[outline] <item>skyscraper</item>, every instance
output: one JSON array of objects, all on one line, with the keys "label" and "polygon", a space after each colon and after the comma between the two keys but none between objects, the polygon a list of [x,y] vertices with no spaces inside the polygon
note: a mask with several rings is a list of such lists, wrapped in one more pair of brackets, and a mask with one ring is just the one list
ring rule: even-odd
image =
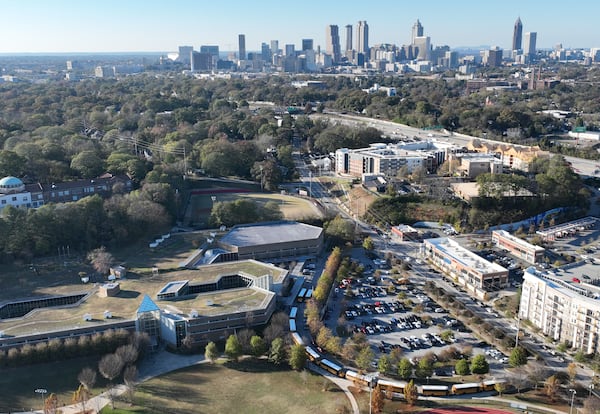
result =
[{"label": "skyscraper", "polygon": [[271,54],[273,55],[277,55],[279,52],[279,44],[278,40],[271,40],[270,43]]},{"label": "skyscraper", "polygon": [[179,46],[178,58],[177,59],[178,61],[189,65],[191,61],[191,55],[193,51],[193,47],[191,46]]},{"label": "skyscraper", "polygon": [[366,21],[359,21],[356,28],[357,34],[357,52],[367,54],[369,50],[368,41],[368,25]]},{"label": "skyscraper", "polygon": [[328,25],[326,28],[326,49],[327,53],[331,55],[333,63],[339,63],[341,59],[340,48],[340,43],[338,27],[337,25]]},{"label": "skyscraper", "polygon": [[532,56],[536,54],[536,43],[537,33],[535,32],[526,32],[524,36],[524,54],[526,55],[530,55]]},{"label": "skyscraper", "polygon": [[346,32],[346,38],[345,49],[346,51],[351,50],[352,50],[352,40],[353,42],[352,35],[352,25],[349,24],[345,26]]},{"label": "skyscraper", "polygon": [[285,56],[295,56],[295,45],[293,44],[286,44],[285,47]]},{"label": "skyscraper", "polygon": [[419,37],[423,37],[424,30],[419,20],[417,20],[413,26],[412,29],[411,44],[415,44],[415,38]]},{"label": "skyscraper", "polygon": [[272,57],[271,50],[268,44],[262,41],[261,46],[261,59],[266,62],[270,62],[272,61]]},{"label": "skyscraper", "polygon": [[522,46],[522,30],[523,28],[522,23],[519,16],[514,25],[512,48],[513,51],[517,50],[521,50]]},{"label": "skyscraper", "polygon": [[430,60],[431,56],[431,41],[430,37],[426,36],[419,36],[414,38],[413,43],[415,56],[414,56],[417,60],[426,61]]},{"label": "skyscraper", "polygon": [[245,35],[243,34],[239,34],[238,39],[239,59],[240,60],[246,60],[246,52]]},{"label": "skyscraper", "polygon": [[313,39],[302,39],[302,51],[311,50],[313,50]]}]

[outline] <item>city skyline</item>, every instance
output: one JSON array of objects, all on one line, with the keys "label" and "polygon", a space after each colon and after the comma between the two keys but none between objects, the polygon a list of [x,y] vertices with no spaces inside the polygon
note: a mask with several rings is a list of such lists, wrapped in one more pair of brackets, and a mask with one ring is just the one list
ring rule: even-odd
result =
[{"label": "city skyline", "polygon": [[190,0],[176,0],[165,7],[163,2],[135,0],[122,1],[106,0],[101,3],[91,3],[74,0],[22,0],[18,2],[4,2],[2,9],[4,23],[0,27],[0,36],[3,40],[0,50],[2,54],[34,53],[121,52],[164,52],[175,51],[179,45],[191,45],[197,51],[201,45],[218,45],[223,51],[237,51],[238,35],[245,34],[246,51],[259,51],[262,43],[278,39],[280,45],[293,44],[299,49],[302,39],[314,39],[314,48],[326,49],[325,30],[328,25],[338,25],[344,48],[347,24],[352,24],[355,32],[358,21],[367,21],[369,28],[369,46],[381,43],[410,44],[412,27],[418,18],[424,28],[424,36],[431,37],[431,45],[457,47],[498,46],[507,50],[511,49],[515,19],[521,18],[524,32],[537,32],[537,48],[548,49],[560,43],[566,48],[584,48],[597,47],[598,35],[593,35],[594,19],[600,9],[600,4],[586,4],[585,14],[578,8],[565,8],[556,0],[523,2],[508,0],[497,6],[466,0],[454,2],[435,0],[424,7],[419,3],[384,0],[376,1],[367,9],[361,1],[349,0],[343,6],[308,0],[296,8],[282,7],[280,2],[265,0],[256,3],[239,0],[232,0],[225,9],[220,3],[197,2]]}]

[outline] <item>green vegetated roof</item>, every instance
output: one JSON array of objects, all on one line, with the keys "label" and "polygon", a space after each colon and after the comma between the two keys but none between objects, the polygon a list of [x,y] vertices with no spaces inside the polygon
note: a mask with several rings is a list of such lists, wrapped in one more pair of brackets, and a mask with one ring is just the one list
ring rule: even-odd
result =
[{"label": "green vegetated roof", "polygon": [[[200,315],[211,316],[255,309],[265,305],[274,294],[250,288],[243,288],[197,294],[170,301],[157,301],[155,296],[167,283],[179,280],[189,280],[190,284],[215,282],[219,275],[229,275],[241,272],[257,277],[271,273],[275,282],[282,280],[288,272],[284,269],[252,260],[203,266],[199,269],[181,270],[118,280],[120,292],[112,297],[102,297],[97,294],[96,286],[84,285],[80,282],[61,286],[59,295],[81,293],[83,286],[91,293],[78,304],[69,306],[37,309],[21,318],[0,320],[0,329],[8,336],[19,336],[73,328],[79,328],[125,321],[135,319],[136,314],[162,309],[174,314],[188,315],[194,310]],[[28,297],[33,298],[42,296],[47,297],[52,289],[37,289]],[[104,314],[108,310],[113,317],[106,319]],[[91,321],[83,320],[86,313],[92,317]]]}]

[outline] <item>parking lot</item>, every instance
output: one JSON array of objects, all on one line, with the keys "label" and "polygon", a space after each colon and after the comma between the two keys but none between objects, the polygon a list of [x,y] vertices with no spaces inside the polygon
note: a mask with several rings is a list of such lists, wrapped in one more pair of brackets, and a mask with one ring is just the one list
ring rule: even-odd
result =
[{"label": "parking lot", "polygon": [[[389,353],[395,348],[400,349],[403,356],[415,364],[418,359],[429,353],[439,354],[453,347],[458,350],[471,349],[473,355],[484,353],[491,368],[500,368],[508,362],[508,358],[500,352],[478,339],[458,321],[447,314],[445,310],[424,293],[420,285],[399,288],[403,299],[399,299],[397,294],[388,295],[384,287],[366,279],[355,281],[350,287],[352,295],[346,298],[347,305],[343,313],[353,333],[361,332],[366,335],[377,357]],[[442,370],[441,374],[447,374],[449,370]]]}]

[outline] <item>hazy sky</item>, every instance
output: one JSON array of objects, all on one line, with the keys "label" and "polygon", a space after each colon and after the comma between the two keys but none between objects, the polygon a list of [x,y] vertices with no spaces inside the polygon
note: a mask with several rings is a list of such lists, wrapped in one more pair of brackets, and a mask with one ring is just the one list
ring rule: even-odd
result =
[{"label": "hazy sky", "polygon": [[431,0],[427,1],[383,0],[232,0],[226,1],[203,0],[0,0],[0,53],[175,51],[179,45],[191,45],[197,50],[201,44],[220,46],[221,50],[237,50],[237,34],[245,33],[247,51],[260,50],[260,44],[277,38],[282,49],[286,43],[300,46],[301,38],[313,38],[315,46],[325,47],[325,26],[337,23],[343,48],[344,26],[365,19],[369,26],[369,46],[379,43],[407,44],[410,40],[411,27],[418,18],[434,46],[447,44],[451,47],[486,45],[510,48],[514,22],[519,16],[523,23],[523,32],[537,32],[537,48],[550,48],[560,42],[565,47],[600,47],[600,30],[597,20],[600,15],[600,2],[593,1],[523,0]]}]

